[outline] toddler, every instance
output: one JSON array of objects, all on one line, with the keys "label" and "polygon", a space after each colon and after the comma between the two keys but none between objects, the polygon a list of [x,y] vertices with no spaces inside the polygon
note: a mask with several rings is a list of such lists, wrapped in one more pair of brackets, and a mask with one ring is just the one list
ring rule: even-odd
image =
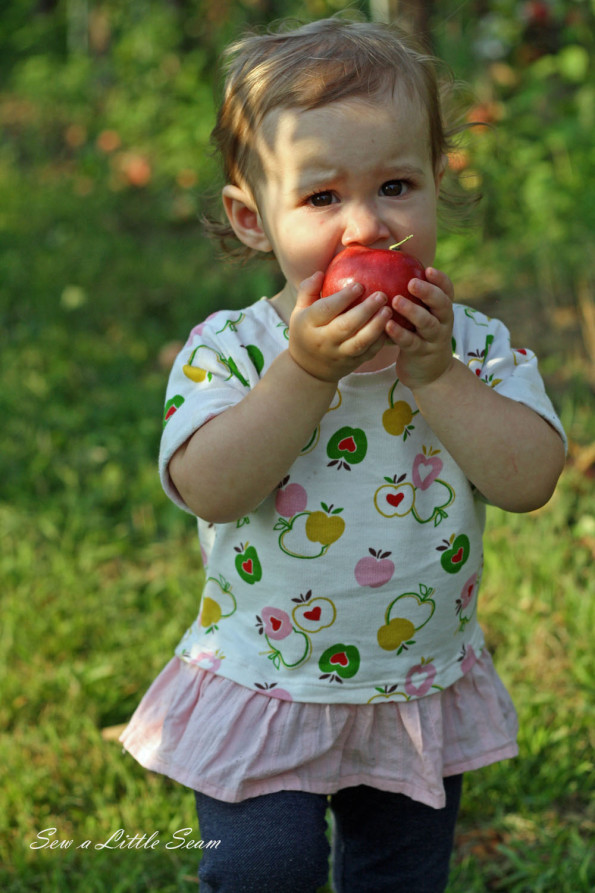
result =
[{"label": "toddler", "polygon": [[[121,740],[140,763],[195,790],[202,839],[221,840],[220,847],[204,850],[199,870],[201,893],[312,893],[327,883],[329,855],[325,815],[333,810],[332,871],[336,893],[440,893],[446,886],[463,773],[517,754],[515,710],[492,665],[477,618],[486,502],[517,513],[536,509],[551,497],[565,460],[564,432],[546,395],[533,353],[512,348],[504,325],[454,301],[454,287],[447,274],[434,268],[438,201],[449,148],[433,62],[391,26],[329,19],[284,32],[246,36],[229,48],[226,87],[213,136],[223,158],[226,182],[222,194],[226,223],[210,227],[249,253],[273,253],[285,283],[277,295],[256,300],[241,311],[220,310],[194,328],[173,367],[166,396],[160,468],[164,488],[174,502],[197,517],[206,577],[198,617],[142,701]],[[405,249],[422,262],[426,279],[411,279],[408,291],[424,303],[377,291],[361,301],[361,283],[320,298],[323,275],[333,257],[351,246],[386,249],[412,234]],[[411,330],[393,319],[393,309],[409,322]]]}]

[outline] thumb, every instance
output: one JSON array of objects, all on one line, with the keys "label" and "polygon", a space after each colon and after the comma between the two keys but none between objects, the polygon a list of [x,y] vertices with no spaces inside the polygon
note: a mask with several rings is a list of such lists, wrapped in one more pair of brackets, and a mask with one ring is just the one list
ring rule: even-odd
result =
[{"label": "thumb", "polygon": [[320,293],[324,276],[324,272],[318,271],[308,277],[299,284],[295,307],[298,309],[303,309],[311,305],[320,297]]}]

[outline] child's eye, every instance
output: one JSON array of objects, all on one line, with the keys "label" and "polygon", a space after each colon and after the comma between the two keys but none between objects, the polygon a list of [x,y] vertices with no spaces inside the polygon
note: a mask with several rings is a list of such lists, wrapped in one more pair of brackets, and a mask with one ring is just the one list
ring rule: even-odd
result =
[{"label": "child's eye", "polygon": [[403,195],[410,189],[410,183],[405,180],[391,180],[383,184],[380,189],[380,193],[384,196],[389,197],[398,197]]},{"label": "child's eye", "polygon": [[322,191],[309,196],[307,202],[314,207],[324,207],[330,205],[336,200],[332,191]]}]

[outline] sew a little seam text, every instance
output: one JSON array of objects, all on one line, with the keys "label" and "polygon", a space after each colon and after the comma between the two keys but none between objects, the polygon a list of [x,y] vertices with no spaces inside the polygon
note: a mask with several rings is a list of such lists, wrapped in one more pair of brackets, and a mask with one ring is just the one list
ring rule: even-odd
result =
[{"label": "sew a little seam text", "polygon": [[30,843],[29,847],[35,850],[48,849],[52,850],[73,848],[102,850],[107,849],[148,850],[163,846],[168,850],[183,849],[216,849],[221,844],[221,840],[209,840],[195,839],[190,836],[194,831],[191,827],[179,829],[169,835],[167,840],[162,841],[159,836],[159,832],[127,834],[125,830],[121,828],[114,831],[106,840],[94,842],[89,838],[76,845],[73,839],[63,839],[56,837],[58,832],[56,827],[49,827],[38,832],[34,841]]}]

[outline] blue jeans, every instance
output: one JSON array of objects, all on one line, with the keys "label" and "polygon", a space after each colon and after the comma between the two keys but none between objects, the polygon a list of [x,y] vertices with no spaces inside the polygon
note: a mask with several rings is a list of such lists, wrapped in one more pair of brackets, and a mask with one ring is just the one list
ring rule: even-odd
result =
[{"label": "blue jeans", "polygon": [[328,882],[330,848],[326,834],[326,812],[329,805],[334,815],[332,858],[334,890],[338,893],[440,893],[446,888],[462,783],[461,775],[444,778],[447,801],[444,809],[434,809],[400,794],[389,793],[365,786],[347,788],[330,796],[294,791],[284,791],[233,803],[219,801],[200,793],[195,793],[202,840],[221,840],[219,848],[203,850],[199,871],[200,893],[314,893]]}]

